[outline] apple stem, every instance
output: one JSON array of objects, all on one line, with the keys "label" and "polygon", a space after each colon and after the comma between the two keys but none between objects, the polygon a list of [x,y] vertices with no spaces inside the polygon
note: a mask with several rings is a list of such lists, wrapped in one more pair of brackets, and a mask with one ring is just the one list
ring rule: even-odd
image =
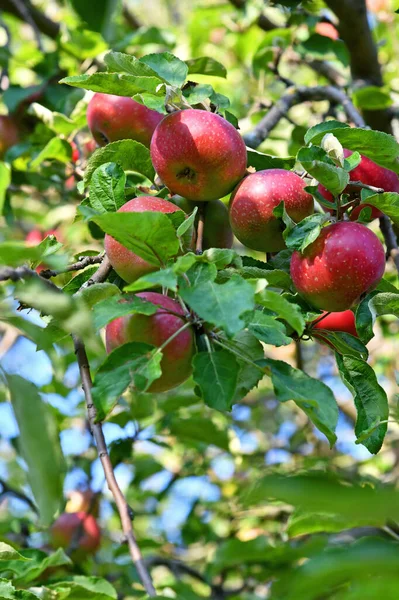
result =
[{"label": "apple stem", "polygon": [[196,254],[200,256],[203,252],[203,237],[205,220],[205,216],[206,206],[204,202],[199,206],[198,215],[198,220],[196,240]]}]

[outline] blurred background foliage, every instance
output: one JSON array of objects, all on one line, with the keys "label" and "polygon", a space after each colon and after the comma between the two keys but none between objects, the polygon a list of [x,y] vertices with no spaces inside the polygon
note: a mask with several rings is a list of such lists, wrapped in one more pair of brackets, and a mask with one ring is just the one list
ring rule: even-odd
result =
[{"label": "blurred background foliage", "polygon": [[[195,600],[202,598],[256,600],[263,598],[304,598],[398,598],[399,526],[386,520],[399,511],[395,488],[399,470],[399,429],[397,423],[398,322],[395,318],[381,317],[369,346],[370,361],[391,401],[392,419],[384,446],[376,457],[355,442],[353,430],[356,415],[350,394],[339,379],[330,349],[312,342],[303,343],[300,355],[295,345],[278,349],[266,347],[266,354],[299,366],[331,387],[341,408],[336,445],[333,449],[293,403],[279,404],[266,380],[229,414],[214,412],[198,400],[188,384],[161,396],[130,394],[103,426],[118,480],[135,514],[134,527],[157,587],[167,597]],[[102,248],[102,241],[94,239],[83,221],[75,220],[76,206],[82,199],[76,187],[91,149],[85,116],[89,94],[57,83],[63,77],[102,69],[101,57],[109,49],[140,55],[168,50],[185,60],[209,55],[227,67],[226,79],[192,74],[192,79],[227,96],[243,132],[249,131],[286,90],[285,78],[300,86],[329,83],[313,65],[325,60],[344,86],[349,80],[349,54],[344,42],[316,33],[319,22],[336,20],[323,2],[287,0],[281,2],[202,0],[131,0],[123,4],[116,0],[38,1],[31,5],[37,25],[18,15],[18,2],[0,1],[1,113],[14,113],[25,134],[7,156],[13,167],[12,185],[1,199],[0,241],[23,240],[33,230],[57,230],[57,237],[64,245],[58,263]],[[17,305],[3,286],[0,349],[1,368],[8,374],[20,375],[36,385],[58,426],[65,463],[64,498],[71,511],[81,500],[75,491],[94,490],[100,497],[99,519],[104,541],[95,558],[65,568],[67,574],[103,577],[114,585],[120,598],[143,598],[144,593],[121,538],[119,518],[104,478],[88,427],[75,357],[69,339],[61,339],[55,348],[35,349],[42,325],[35,312],[15,312]],[[0,540],[25,548],[44,548],[49,540],[35,513],[26,467],[18,452],[18,428],[5,390],[0,389]],[[393,1],[369,0],[368,16],[384,73],[384,87],[353,92],[358,108],[393,109],[398,105],[399,85],[398,57],[399,25]],[[307,129],[327,116],[342,117],[337,107],[324,101],[295,106],[260,147],[265,152],[279,157],[294,156]],[[39,589],[43,567],[31,578],[21,571],[14,581]],[[104,348],[92,347],[91,357],[93,369],[104,359]],[[111,592],[86,592],[85,597],[105,598]],[[73,163],[71,141],[76,143],[80,158]],[[51,582],[40,597],[50,597]],[[63,274],[61,281],[65,285],[71,277]],[[70,592],[63,597],[84,597]]]}]

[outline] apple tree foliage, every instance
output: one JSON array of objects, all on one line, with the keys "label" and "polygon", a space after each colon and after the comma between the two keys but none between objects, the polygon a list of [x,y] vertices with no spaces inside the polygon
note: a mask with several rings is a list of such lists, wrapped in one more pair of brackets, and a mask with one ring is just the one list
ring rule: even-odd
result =
[{"label": "apple tree foliage", "polygon": [[[71,335],[84,341],[90,364],[96,424],[102,423],[112,466],[134,515],[133,528],[159,598],[257,600],[398,598],[399,524],[396,383],[399,300],[396,235],[399,230],[399,193],[362,189],[357,201],[380,209],[389,220],[369,222],[370,208],[360,215],[387,246],[387,266],[383,280],[354,307],[358,338],[343,332],[325,332],[329,347],[314,343],[310,323],[322,314],[298,295],[289,276],[292,251],[304,251],[333,219],[316,187],[320,183],[333,194],[336,211],[353,198],[344,191],[361,154],[399,174],[399,143],[385,126],[376,127],[376,114],[395,120],[397,96],[395,44],[399,24],[390,2],[371,3],[363,31],[347,38],[348,24],[342,23],[342,38],[334,40],[315,31],[319,21],[345,19],[332,2],[202,2],[184,3],[155,1],[132,7],[103,0],[94,4],[72,0],[70,4],[52,2],[37,8],[26,1],[24,15],[6,2],[0,24],[5,40],[0,54],[3,112],[15,115],[21,128],[21,141],[9,148],[0,164],[0,208],[1,340],[0,436],[0,597],[13,599],[146,598],[154,594],[141,581],[123,538],[115,498],[107,490],[90,430]],[[192,107],[213,110],[238,128],[247,142],[249,172],[273,168],[294,169],[304,176],[318,208],[313,215],[296,224],[279,205],[274,213],[283,226],[286,248],[269,259],[236,243],[232,249],[212,248],[198,254],[190,246],[196,214],[116,213],[127,200],[141,194],[171,197],[156,177],[148,148],[128,138],[91,151],[86,119],[89,91],[127,96],[161,113]],[[160,350],[133,342],[106,355],[103,328],[120,315],[153,314],[155,306],[134,296],[136,292],[157,289],[179,300],[188,310],[197,336],[192,378],[180,387],[159,395],[145,391],[160,375]],[[93,488],[100,493],[102,544],[96,555],[75,562],[69,551],[49,547],[49,526],[65,508],[66,494],[73,487]],[[106,233],[158,269],[128,285],[112,271],[97,281]],[[386,67],[383,81],[375,81],[372,65],[364,64],[364,86],[357,85],[356,35],[380,40],[379,59]],[[281,113],[259,142],[254,144],[253,131],[280,105]],[[34,228],[44,232],[40,244],[28,245],[24,239]],[[354,151],[349,159],[339,160],[341,147]],[[366,10],[363,0],[343,0],[350,5]],[[339,91],[341,102],[332,100],[328,85]],[[296,92],[301,96],[294,105],[283,101]],[[347,102],[362,121],[353,123]],[[303,87],[316,90],[304,99]],[[80,158],[71,160],[76,146]]]}]

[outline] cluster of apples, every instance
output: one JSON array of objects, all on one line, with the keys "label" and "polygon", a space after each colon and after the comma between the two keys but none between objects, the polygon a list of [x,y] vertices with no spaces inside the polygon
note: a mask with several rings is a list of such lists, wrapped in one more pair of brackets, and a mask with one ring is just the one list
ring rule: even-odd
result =
[{"label": "cluster of apples", "polygon": [[[204,110],[184,109],[164,116],[128,98],[96,93],[88,106],[87,119],[94,138],[101,145],[124,138],[136,139],[150,148],[151,158],[158,175],[170,192],[171,201],[151,196],[142,196],[129,200],[119,212],[159,211],[166,214],[182,209],[189,214],[196,205],[205,207],[204,247],[231,247],[234,234],[240,242],[249,248],[266,253],[278,252],[285,247],[282,223],[272,212],[283,200],[287,214],[297,223],[314,212],[314,198],[305,190],[306,182],[294,172],[281,169],[272,169],[251,173],[247,169],[247,155],[245,143],[233,125],[218,115]],[[291,276],[297,290],[311,305],[329,314],[314,325],[314,329],[333,329],[355,334],[354,316],[350,309],[360,297],[378,284],[385,270],[385,251],[380,241],[369,227],[355,221],[361,210],[358,206],[350,215],[351,220],[339,221],[324,227],[318,238],[302,252],[294,251],[291,261]],[[158,347],[184,325],[184,312],[178,302],[166,296],[153,292],[142,292],[139,296],[159,306],[158,312],[151,316],[137,314],[119,318],[106,327],[106,344],[108,353],[124,343],[132,341],[145,342]],[[185,380],[191,373],[191,358],[194,351],[194,336],[191,329],[185,329],[163,349],[162,377],[152,384],[149,391],[162,391],[170,389]],[[124,247],[111,236],[105,235],[105,252],[115,270],[128,284],[157,268]],[[399,180],[396,174],[362,156],[360,164],[350,173],[349,179],[399,193]],[[319,190],[326,199],[332,201],[332,195],[320,185]],[[229,209],[219,200],[230,193]],[[380,215],[379,211],[372,210],[372,219]],[[349,184],[346,192],[353,192]],[[352,153],[345,150],[345,157]]]}]

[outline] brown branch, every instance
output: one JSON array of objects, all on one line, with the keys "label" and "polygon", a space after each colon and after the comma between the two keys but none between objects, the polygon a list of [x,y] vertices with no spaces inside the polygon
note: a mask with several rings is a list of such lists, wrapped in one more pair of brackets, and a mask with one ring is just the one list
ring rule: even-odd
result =
[{"label": "brown branch", "polygon": [[125,20],[132,30],[136,30],[140,28],[141,24],[137,18],[131,12],[125,3],[123,3],[122,10],[122,14]]},{"label": "brown branch", "polygon": [[24,502],[38,515],[38,510],[36,506],[32,500],[22,492],[19,491],[9,485],[5,480],[1,478],[0,481],[0,485],[2,489],[0,493],[0,496],[10,495]]},{"label": "brown branch", "polygon": [[[270,31],[277,28],[279,26],[263,13],[261,13],[257,20],[257,25],[264,31]],[[245,10],[246,6],[246,0],[230,0],[230,3],[236,8],[240,10]]]},{"label": "brown branch", "polygon": [[47,269],[41,270],[39,274],[42,278],[49,279],[63,273],[71,272],[75,271],[82,270],[88,266],[101,263],[104,259],[104,255],[105,254],[101,253],[95,256],[85,256],[81,257],[78,261],[70,265],[63,269],[57,270],[53,270]]},{"label": "brown branch", "polygon": [[31,5],[23,0],[11,0],[11,2],[19,13],[20,17],[27,23],[31,26],[37,43],[38,48],[43,54],[44,50],[40,35],[40,31],[30,11]]},{"label": "brown branch", "polygon": [[391,222],[389,218],[385,215],[379,218],[380,225],[380,229],[383,235],[384,239],[387,249],[387,256],[392,258],[396,267],[399,273],[399,250],[398,245],[397,238],[393,230]]},{"label": "brown branch", "polygon": [[[38,30],[42,33],[53,39],[57,38],[60,30],[60,25],[50,19],[43,13],[34,7],[29,0],[20,0],[28,11]],[[13,15],[22,20],[25,20],[13,0],[0,0],[0,11],[3,11]]]},{"label": "brown branch", "polygon": [[[384,84],[378,57],[378,53],[369,25],[365,0],[326,0],[326,4],[335,14],[339,20],[338,30],[349,51],[350,59],[350,65],[353,82],[355,88],[372,85],[380,87]],[[363,111],[365,120],[372,128],[392,134],[391,117],[389,110]]]},{"label": "brown branch", "polygon": [[254,148],[258,147],[268,136],[271,131],[293,106],[310,100],[315,101],[327,100],[341,104],[345,111],[349,120],[353,122],[357,127],[365,127],[365,123],[362,117],[346,94],[339,88],[332,86],[320,86],[310,87],[298,86],[288,89],[287,91],[259,122],[254,129],[243,136],[247,146]]},{"label": "brown branch", "polygon": [[328,62],[316,59],[312,60],[301,61],[308,66],[320,75],[324,77],[332,84],[339,87],[343,87],[346,83],[346,80],[344,76]]},{"label": "brown branch", "polygon": [[0,281],[6,281],[8,280],[16,282],[17,281],[27,279],[35,279],[44,283],[47,287],[53,291],[59,292],[60,290],[57,286],[50,281],[43,278],[34,271],[25,266],[15,267],[17,268],[4,266],[0,268]]},{"label": "brown branch", "polygon": [[132,524],[132,511],[127,502],[117,482],[108,451],[101,423],[96,422],[97,415],[92,396],[92,382],[89,364],[84,344],[77,336],[72,336],[73,340],[83,388],[90,425],[104,473],[108,486],[113,496],[120,516],[122,527],[129,549],[129,553],[136,568],[141,581],[146,592],[150,597],[155,597],[156,593],[135,537]]},{"label": "brown branch", "polygon": [[296,339],[295,342],[295,358],[296,368],[302,370],[304,370],[304,362],[302,348],[300,339]]},{"label": "brown branch", "polygon": [[99,268],[93,275],[89,280],[84,283],[81,289],[83,289],[92,285],[103,282],[107,278],[109,274],[112,269],[112,266],[109,261],[106,255]]}]

